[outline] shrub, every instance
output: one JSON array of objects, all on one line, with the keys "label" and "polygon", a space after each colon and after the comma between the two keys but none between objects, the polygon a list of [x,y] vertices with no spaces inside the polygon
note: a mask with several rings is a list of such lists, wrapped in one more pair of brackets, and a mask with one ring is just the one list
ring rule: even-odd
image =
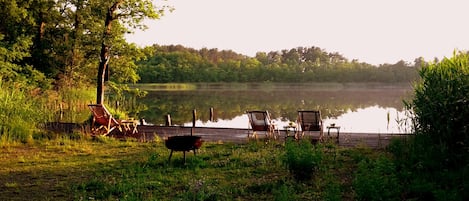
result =
[{"label": "shrub", "polygon": [[468,172],[469,150],[469,103],[469,53],[454,53],[453,58],[446,58],[438,63],[433,63],[423,67],[420,71],[421,80],[416,84],[414,99],[405,105],[414,112],[413,119],[415,134],[405,142],[392,142],[389,149],[396,159],[395,163],[404,189],[403,196],[409,199],[434,200],[469,200],[469,195],[467,191],[469,176]]},{"label": "shrub", "polygon": [[467,151],[469,148],[469,123],[468,119],[469,115],[469,53],[455,53],[452,58],[445,58],[441,62],[428,65],[422,68],[420,72],[421,80],[415,87],[415,97],[409,105],[414,111],[415,121],[414,126],[417,135],[423,135],[428,138],[428,142],[429,150],[437,151],[444,155],[447,161],[443,165],[457,166],[467,160]]},{"label": "shrub", "polygon": [[319,167],[323,157],[322,149],[318,147],[314,146],[308,141],[304,140],[297,142],[291,140],[287,140],[285,147],[285,154],[282,161],[287,167],[290,172],[296,180],[307,180],[311,179],[314,173]]}]

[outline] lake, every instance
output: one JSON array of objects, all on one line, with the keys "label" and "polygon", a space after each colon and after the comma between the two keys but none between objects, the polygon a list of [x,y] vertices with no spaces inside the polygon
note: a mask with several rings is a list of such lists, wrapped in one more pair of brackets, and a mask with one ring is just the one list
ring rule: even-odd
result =
[{"label": "lake", "polygon": [[[175,84],[170,87],[159,85],[138,85],[134,86],[148,91],[148,95],[136,101],[143,105],[137,115],[144,118],[148,124],[164,125],[166,116],[170,114],[173,125],[192,126],[193,113],[195,109],[197,114],[196,127],[205,127],[248,128],[248,118],[244,111],[253,110],[268,110],[277,125],[281,128],[290,122],[296,120],[298,110],[320,110],[325,126],[334,123],[341,128],[341,132],[358,133],[409,133],[411,128],[408,112],[404,109],[403,100],[410,99],[413,91],[410,84],[391,85],[379,84],[345,84],[335,83],[313,84],[291,84],[263,83],[241,84]],[[213,108],[213,120],[210,122],[210,108]]]}]

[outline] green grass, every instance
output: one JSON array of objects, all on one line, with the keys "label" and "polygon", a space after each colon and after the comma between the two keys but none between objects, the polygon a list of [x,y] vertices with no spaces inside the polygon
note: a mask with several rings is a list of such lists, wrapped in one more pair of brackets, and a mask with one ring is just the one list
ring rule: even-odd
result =
[{"label": "green grass", "polygon": [[280,142],[253,142],[246,144],[225,144],[205,143],[195,157],[192,153],[186,153],[187,161],[184,165],[182,152],[174,152],[171,162],[168,162],[169,152],[161,142],[142,143],[131,141],[119,141],[105,138],[97,140],[85,138],[78,140],[60,139],[48,140],[34,143],[4,147],[0,152],[0,187],[0,200],[172,200],[354,200],[355,196],[352,190],[352,174],[357,167],[357,161],[366,158],[376,158],[378,152],[361,149],[344,149],[335,147],[324,149],[321,167],[317,169],[311,179],[297,181],[282,162],[286,146]]},{"label": "green grass", "polygon": [[11,84],[2,83],[0,79],[0,145],[7,144],[10,142],[19,141],[26,143],[32,141],[32,135],[35,131],[38,123],[47,118],[49,114],[40,107],[41,97],[29,95],[34,92],[28,92],[26,88],[17,87]]}]

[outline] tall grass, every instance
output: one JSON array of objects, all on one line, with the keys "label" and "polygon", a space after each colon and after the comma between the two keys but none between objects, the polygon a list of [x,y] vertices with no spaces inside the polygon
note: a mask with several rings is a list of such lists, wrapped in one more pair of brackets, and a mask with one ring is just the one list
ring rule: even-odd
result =
[{"label": "tall grass", "polygon": [[55,91],[49,91],[50,95],[49,94],[47,101],[43,105],[48,108],[50,112],[54,114],[53,118],[49,121],[62,122],[77,123],[81,123],[89,118],[90,113],[87,105],[93,102],[96,97],[96,93],[93,89],[85,87],[63,87]]},{"label": "tall grass", "polygon": [[408,199],[423,200],[469,200],[469,110],[469,53],[458,52],[454,54],[452,58],[446,58],[437,63],[433,63],[423,67],[420,71],[421,81],[415,85],[415,94],[413,100],[405,104],[413,111],[413,121],[415,136],[408,141],[398,141],[391,143],[389,149],[395,158],[396,170],[400,170],[398,176],[403,186],[402,196]]},{"label": "tall grass", "polygon": [[[96,89],[85,86],[70,87],[66,86],[64,87],[60,87],[56,90],[51,90],[45,91],[41,98],[38,98],[39,102],[39,105],[47,110],[49,116],[48,122],[83,123],[90,120],[91,113],[87,105],[94,103],[96,99]],[[124,97],[117,98],[116,92],[108,90],[105,99],[105,104],[115,118],[126,118],[129,110],[137,110],[135,100],[138,95],[132,94],[125,94]],[[116,105],[117,101],[120,105]]]},{"label": "tall grass", "polygon": [[3,146],[7,143],[18,141],[25,143],[32,141],[32,134],[36,131],[39,124],[44,122],[49,118],[49,114],[44,110],[41,104],[41,96],[32,94],[27,88],[23,88],[19,85],[8,84],[0,82],[0,86],[3,90],[0,90],[0,142]]},{"label": "tall grass", "polygon": [[457,166],[466,159],[469,146],[469,62],[469,54],[459,53],[450,58],[446,58],[439,63],[432,64],[421,69],[420,74],[422,81],[416,86],[415,93],[415,97],[411,103],[416,116],[416,134],[421,135],[425,135],[428,139],[429,146],[435,146],[431,149],[449,157],[446,163],[452,166]]},{"label": "tall grass", "polygon": [[76,123],[81,123],[89,119],[90,113],[86,105],[90,103],[94,99],[95,95],[92,90],[85,88],[63,88],[56,91],[47,90],[46,91],[17,83],[8,83],[0,82],[1,91],[0,92],[0,142],[2,146],[17,142],[25,143],[32,142],[34,136],[36,137],[41,135],[33,135],[36,133],[42,133],[42,125],[47,122],[56,121]]}]

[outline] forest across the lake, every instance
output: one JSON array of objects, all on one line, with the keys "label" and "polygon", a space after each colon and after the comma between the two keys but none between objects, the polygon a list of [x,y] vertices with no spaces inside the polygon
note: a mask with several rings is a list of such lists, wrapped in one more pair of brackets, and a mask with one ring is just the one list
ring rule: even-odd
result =
[{"label": "forest across the lake", "polygon": [[337,52],[333,53],[328,52],[318,47],[300,47],[278,51],[264,52],[258,52],[255,57],[248,57],[229,50],[209,49],[205,48],[198,50],[178,45],[161,46],[154,45],[149,48],[153,52],[147,59],[138,62],[138,74],[141,78],[140,83],[196,82],[295,82],[299,83],[310,82],[357,82],[361,83],[372,82],[394,83],[409,82],[415,81],[418,77],[417,71],[425,62],[422,58],[418,58],[411,64],[401,60],[394,64],[384,64],[376,66],[355,60],[350,61]]}]

